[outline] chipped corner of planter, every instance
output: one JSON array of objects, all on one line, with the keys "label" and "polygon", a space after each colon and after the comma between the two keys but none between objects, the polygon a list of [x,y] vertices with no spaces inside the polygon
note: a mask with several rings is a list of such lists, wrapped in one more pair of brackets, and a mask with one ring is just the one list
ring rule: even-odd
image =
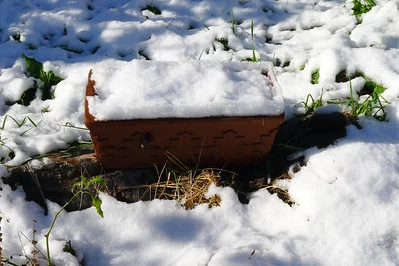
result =
[{"label": "chipped corner of planter", "polygon": [[[158,166],[162,166],[177,160],[187,166],[219,167],[241,165],[248,165],[262,162],[270,152],[277,132],[284,119],[283,106],[281,113],[274,115],[241,116],[192,118],[166,118],[119,120],[98,120],[90,112],[88,97],[95,96],[95,81],[92,77],[93,70],[90,70],[86,89],[84,120],[92,138],[95,151],[98,159],[104,168],[108,169],[125,168],[140,168]],[[277,81],[271,69],[261,72],[270,78],[274,92],[280,94],[282,99],[282,93]]]},{"label": "chipped corner of planter", "polygon": [[92,68],[89,72],[88,76],[88,80],[87,82],[85,95],[84,106],[84,121],[86,126],[90,131],[90,129],[95,122],[95,120],[93,116],[90,112],[89,110],[89,106],[87,97],[90,97],[95,95],[95,87],[94,89],[95,81],[91,78],[92,74]]}]

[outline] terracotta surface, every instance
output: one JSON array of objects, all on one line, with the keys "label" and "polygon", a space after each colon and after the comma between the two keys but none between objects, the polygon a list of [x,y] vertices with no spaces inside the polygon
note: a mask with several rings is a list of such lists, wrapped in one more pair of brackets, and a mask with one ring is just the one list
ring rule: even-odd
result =
[{"label": "terracotta surface", "polygon": [[[92,138],[97,156],[104,168],[128,168],[151,167],[155,165],[162,167],[171,154],[187,166],[193,166],[197,165],[205,167],[222,167],[227,165],[252,164],[263,160],[270,150],[277,130],[284,120],[284,115],[278,116],[230,117],[199,118],[191,119],[187,118],[181,119],[176,118],[168,119],[145,119],[110,121],[96,121],[89,112],[87,100],[85,100],[85,123],[89,130]],[[94,81],[90,79],[90,72],[85,96],[95,96]]]}]

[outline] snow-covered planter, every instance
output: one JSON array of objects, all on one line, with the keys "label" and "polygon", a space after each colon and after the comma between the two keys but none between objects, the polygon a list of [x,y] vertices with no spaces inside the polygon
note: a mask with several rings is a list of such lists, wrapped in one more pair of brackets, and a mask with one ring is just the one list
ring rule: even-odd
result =
[{"label": "snow-covered planter", "polygon": [[284,106],[282,93],[271,70],[271,65],[267,63],[197,61],[169,62],[153,62],[136,60],[129,62],[111,60],[94,66],[89,76],[86,92],[85,111],[85,124],[90,130],[97,156],[105,168],[147,167],[155,164],[162,166],[171,155],[188,165],[221,166],[228,164],[245,164],[257,162],[264,158],[270,150],[277,128],[283,121]]}]

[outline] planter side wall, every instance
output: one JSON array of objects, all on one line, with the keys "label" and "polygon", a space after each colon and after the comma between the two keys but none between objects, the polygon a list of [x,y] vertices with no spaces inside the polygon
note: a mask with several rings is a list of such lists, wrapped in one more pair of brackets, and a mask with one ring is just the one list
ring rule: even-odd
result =
[{"label": "planter side wall", "polygon": [[109,121],[99,122],[89,127],[97,155],[105,168],[151,167],[155,164],[161,167],[167,159],[175,157],[180,161],[188,166],[199,165],[206,167],[221,167],[227,164],[248,164],[258,162],[265,158],[271,148],[278,126],[283,122],[283,117],[246,117],[244,118],[194,119],[174,120],[176,119],[117,121]]}]

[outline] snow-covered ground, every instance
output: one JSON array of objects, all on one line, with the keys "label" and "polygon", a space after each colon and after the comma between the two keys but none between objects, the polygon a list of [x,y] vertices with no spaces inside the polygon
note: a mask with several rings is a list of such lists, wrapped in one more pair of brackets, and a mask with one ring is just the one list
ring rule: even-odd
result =
[{"label": "snow-covered ground", "polygon": [[[1,128],[0,157],[3,164],[18,165],[35,155],[66,147],[68,143],[78,140],[89,140],[88,132],[64,125],[83,126],[84,95],[88,72],[95,64],[113,60],[130,61],[134,59],[181,62],[190,60],[241,61],[251,57],[253,43],[258,59],[275,63],[274,72],[283,91],[286,117],[291,117],[295,104],[306,99],[308,94],[327,100],[348,97],[350,93],[350,82],[336,82],[336,75],[345,69],[347,73],[359,72],[386,88],[382,95],[391,103],[386,109],[388,122],[381,122],[371,117],[360,116],[361,131],[354,126],[347,126],[347,136],[325,149],[312,148],[304,152],[307,164],[289,180],[280,181],[280,185],[286,187],[295,204],[290,206],[265,190],[254,192],[248,205],[240,204],[233,189],[212,187],[208,193],[221,195],[221,206],[212,208],[202,205],[187,211],[176,202],[158,200],[128,204],[119,202],[107,195],[102,194],[104,218],[99,217],[94,208],[72,213],[61,213],[50,239],[52,258],[57,265],[78,265],[82,259],[89,265],[399,265],[399,1],[376,0],[377,5],[361,17],[361,24],[352,13],[352,1],[275,0],[205,1],[191,0],[117,0],[113,1],[97,0],[78,1],[66,0],[0,0],[0,102]],[[0,207],[3,256],[20,264],[25,260],[17,254],[29,253],[32,246],[19,232],[31,237],[32,219],[36,220],[38,247],[45,252],[45,234],[59,206],[49,201],[50,213],[47,217],[37,204],[24,200],[23,190],[11,191],[10,187],[3,185],[0,194]],[[45,71],[52,71],[64,80],[53,87],[54,99],[41,100],[41,91],[28,107],[16,103],[27,89],[40,82],[26,74],[26,65],[20,54],[24,54],[43,63]],[[62,250],[66,241],[70,241],[77,252],[77,258]],[[356,77],[351,83],[354,90],[359,91],[365,83],[364,77]],[[159,15],[143,9],[150,4],[160,9]],[[312,84],[312,74],[319,72],[318,84]],[[1,175],[6,175],[6,167],[0,166]],[[251,27],[252,20],[254,36],[252,44]],[[12,118],[21,123],[27,117],[20,127]]]}]

